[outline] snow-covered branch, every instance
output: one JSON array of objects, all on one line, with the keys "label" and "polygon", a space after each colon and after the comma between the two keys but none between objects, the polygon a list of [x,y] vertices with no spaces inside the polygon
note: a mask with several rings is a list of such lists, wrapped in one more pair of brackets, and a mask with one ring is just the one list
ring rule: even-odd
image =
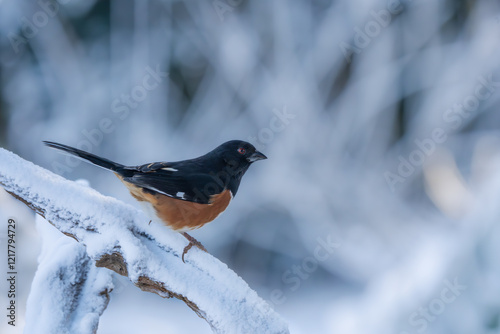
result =
[{"label": "snow-covered branch", "polygon": [[186,255],[186,264],[179,259],[187,242],[185,238],[163,226],[155,224],[148,225],[149,221],[142,212],[116,199],[104,196],[92,189],[65,179],[27,161],[10,152],[0,148],[0,184],[11,194],[26,204],[42,216],[64,234],[72,237],[85,246],[87,255],[96,262],[96,266],[108,268],[128,278],[142,290],[152,292],[167,298],[174,297],[183,301],[201,317],[205,319],[216,333],[288,333],[287,325],[247,284],[224,264],[212,256],[197,249],[193,249]]},{"label": "snow-covered branch", "polygon": [[42,250],[39,260],[39,266],[33,281],[27,305],[25,332],[35,334],[55,333],[64,334],[96,334],[100,317],[108,305],[111,291],[113,287],[111,271],[104,268],[97,268],[87,254],[84,245],[62,234],[49,224],[42,217],[37,216],[37,231],[42,237]]}]

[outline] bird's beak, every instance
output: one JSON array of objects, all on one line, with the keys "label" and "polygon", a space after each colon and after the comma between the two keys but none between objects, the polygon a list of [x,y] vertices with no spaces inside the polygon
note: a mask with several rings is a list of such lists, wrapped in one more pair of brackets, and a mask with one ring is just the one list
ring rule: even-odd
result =
[{"label": "bird's beak", "polygon": [[260,160],[267,159],[267,157],[262,153],[258,151],[256,151],[246,159],[250,162],[254,162]]}]

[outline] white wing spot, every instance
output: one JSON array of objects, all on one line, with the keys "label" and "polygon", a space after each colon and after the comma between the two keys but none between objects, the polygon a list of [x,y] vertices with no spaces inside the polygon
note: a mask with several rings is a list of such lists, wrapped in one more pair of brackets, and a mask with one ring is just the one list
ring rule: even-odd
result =
[{"label": "white wing spot", "polygon": [[166,167],[160,169],[173,172],[177,172],[178,170],[174,168]]},{"label": "white wing spot", "polygon": [[184,199],[184,197],[185,193],[183,192],[177,192],[176,197]]}]

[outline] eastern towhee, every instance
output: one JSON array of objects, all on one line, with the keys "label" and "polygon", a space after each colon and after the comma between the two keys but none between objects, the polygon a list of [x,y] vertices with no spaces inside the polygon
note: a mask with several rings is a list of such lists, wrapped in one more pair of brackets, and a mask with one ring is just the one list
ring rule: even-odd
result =
[{"label": "eastern towhee", "polygon": [[181,232],[189,241],[182,254],[182,260],[189,249],[194,245],[205,251],[205,247],[184,231],[198,228],[213,220],[226,209],[230,201],[236,194],[242,177],[252,163],[267,158],[252,145],[244,141],[235,140],[224,143],[205,155],[193,159],[174,162],[158,162],[137,166],[125,166],[75,148],[53,142],[43,141],[47,146],[61,150],[81,158],[91,163],[109,170],[113,171],[129,190],[132,196],[145,206],[146,212],[152,220],[159,220],[175,231]]}]

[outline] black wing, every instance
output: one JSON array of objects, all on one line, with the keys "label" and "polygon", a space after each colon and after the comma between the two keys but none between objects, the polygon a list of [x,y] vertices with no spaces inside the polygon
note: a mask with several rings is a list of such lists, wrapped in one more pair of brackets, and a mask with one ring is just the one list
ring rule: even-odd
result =
[{"label": "black wing", "polygon": [[223,182],[206,173],[202,173],[199,166],[193,162],[180,162],[174,163],[170,162],[158,162],[126,169],[132,173],[123,177],[124,181],[129,182],[152,192],[156,192],[177,199],[205,204],[209,204],[210,196],[222,192],[225,188]]},{"label": "black wing", "polygon": [[172,166],[176,165],[175,163],[163,162],[156,162],[154,163],[147,164],[136,167],[135,166],[136,169],[142,172],[155,172],[161,170],[174,172],[172,171],[179,171]]}]

